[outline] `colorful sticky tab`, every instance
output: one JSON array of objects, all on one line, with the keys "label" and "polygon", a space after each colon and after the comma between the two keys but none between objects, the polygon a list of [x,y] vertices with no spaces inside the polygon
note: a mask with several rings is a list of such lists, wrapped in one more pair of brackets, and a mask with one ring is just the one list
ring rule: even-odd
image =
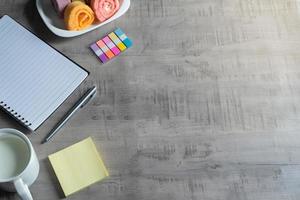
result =
[{"label": "colorful sticky tab", "polygon": [[92,44],[90,47],[103,63],[104,63],[111,59],[117,55],[124,51],[128,48],[132,46],[132,42],[120,28],[119,28],[112,32],[110,33],[103,38]]},{"label": "colorful sticky tab", "polygon": [[122,42],[116,35],[114,32],[112,32],[108,35],[110,38],[114,43],[121,51],[125,51],[126,49],[126,47]]},{"label": "colorful sticky tab", "polygon": [[114,55],[112,52],[105,44],[102,40],[97,41],[96,43],[105,54],[109,59],[111,59],[115,56]]},{"label": "colorful sticky tab", "polygon": [[115,33],[126,46],[128,48],[132,46],[132,42],[120,28],[119,28],[114,31]]},{"label": "colorful sticky tab", "polygon": [[121,54],[120,53],[120,51],[116,46],[107,35],[106,37],[105,37],[102,39],[104,42],[115,55]]},{"label": "colorful sticky tab", "polygon": [[104,63],[108,61],[108,58],[107,57],[97,45],[98,44],[93,43],[90,47],[98,57],[101,61],[102,62]]}]

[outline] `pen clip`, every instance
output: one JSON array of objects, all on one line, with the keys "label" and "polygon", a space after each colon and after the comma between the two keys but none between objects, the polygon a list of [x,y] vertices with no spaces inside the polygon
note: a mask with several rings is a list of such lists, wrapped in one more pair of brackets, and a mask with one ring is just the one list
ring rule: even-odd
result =
[{"label": "pen clip", "polygon": [[81,108],[83,108],[95,95],[95,93],[91,94],[88,98],[80,107]]}]

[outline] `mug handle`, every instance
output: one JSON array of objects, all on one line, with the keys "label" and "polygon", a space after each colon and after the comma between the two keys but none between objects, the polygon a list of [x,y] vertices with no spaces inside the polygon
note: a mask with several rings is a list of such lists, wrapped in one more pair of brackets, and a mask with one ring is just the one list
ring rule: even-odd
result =
[{"label": "mug handle", "polygon": [[14,185],[18,194],[21,198],[23,200],[33,200],[32,196],[27,185],[25,184],[21,178],[18,179],[14,181]]}]

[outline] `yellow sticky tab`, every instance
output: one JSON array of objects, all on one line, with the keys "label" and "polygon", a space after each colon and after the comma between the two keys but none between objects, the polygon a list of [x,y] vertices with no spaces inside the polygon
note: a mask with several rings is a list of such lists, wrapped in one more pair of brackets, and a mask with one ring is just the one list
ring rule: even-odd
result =
[{"label": "yellow sticky tab", "polygon": [[125,49],[127,48],[122,41],[118,38],[114,32],[112,32],[109,34],[108,35],[110,38],[121,51],[127,50]]},{"label": "yellow sticky tab", "polygon": [[91,137],[90,137],[64,149],[53,154],[48,157],[56,175],[58,179],[65,196],[67,196],[87,187],[103,179],[109,175],[107,170],[101,158]]},{"label": "yellow sticky tab", "polygon": [[121,42],[122,43],[118,43],[117,46],[121,51],[122,51],[126,50],[126,46]]}]

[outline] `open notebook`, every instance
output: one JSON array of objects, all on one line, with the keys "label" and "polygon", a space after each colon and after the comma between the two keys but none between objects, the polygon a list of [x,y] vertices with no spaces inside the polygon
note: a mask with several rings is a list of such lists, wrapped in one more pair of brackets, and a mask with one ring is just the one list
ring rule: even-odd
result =
[{"label": "open notebook", "polygon": [[0,20],[0,106],[23,124],[32,130],[37,129],[63,102],[80,84],[88,75],[88,72],[33,34],[8,16],[4,15]]}]

